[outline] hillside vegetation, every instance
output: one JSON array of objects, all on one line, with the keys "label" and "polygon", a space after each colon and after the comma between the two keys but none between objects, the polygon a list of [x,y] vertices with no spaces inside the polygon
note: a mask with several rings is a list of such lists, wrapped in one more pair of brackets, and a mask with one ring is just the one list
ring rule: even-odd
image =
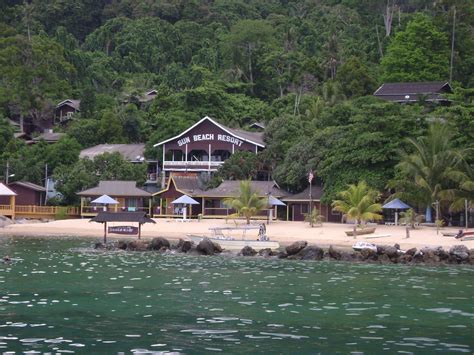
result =
[{"label": "hillside vegetation", "polygon": [[[162,158],[152,145],[179,132],[207,114],[230,127],[245,127],[256,121],[265,123],[266,149],[255,164],[269,172],[281,186],[294,192],[301,191],[307,184],[307,172],[313,170],[324,188],[326,201],[330,201],[348,184],[363,180],[380,191],[386,190],[389,181],[403,181],[408,173],[395,166],[414,150],[405,139],[426,136],[431,122],[440,121],[449,126],[451,148],[464,152],[465,161],[472,172],[473,154],[466,149],[474,147],[473,71],[474,65],[474,3],[468,0],[166,0],[39,0],[21,1],[7,0],[0,3],[0,148],[3,171],[7,160],[17,179],[25,179],[42,184],[44,164],[63,181],[67,171],[77,171],[78,150],[101,143],[148,143],[148,157]],[[18,116],[41,120],[51,117],[56,103],[68,98],[81,99],[81,111],[69,126],[62,128],[68,135],[58,146],[37,145],[30,147],[15,139],[6,118]],[[450,81],[455,91],[448,107],[422,102],[418,104],[394,104],[374,98],[372,94],[383,82]],[[149,89],[157,89],[157,97],[146,104],[138,105],[140,97]],[[455,180],[444,180],[445,189],[455,189]],[[88,184],[78,183],[73,188],[83,188]],[[93,181],[84,176],[82,181]]]}]

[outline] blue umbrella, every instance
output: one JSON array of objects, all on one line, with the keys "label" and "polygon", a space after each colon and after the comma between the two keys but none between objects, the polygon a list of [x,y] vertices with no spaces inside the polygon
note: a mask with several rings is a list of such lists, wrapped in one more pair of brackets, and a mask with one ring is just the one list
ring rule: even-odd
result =
[{"label": "blue umbrella", "polygon": [[411,207],[402,201],[398,199],[395,199],[391,201],[382,206],[383,209],[395,209],[395,225],[399,224],[398,223],[398,209],[410,209]]},{"label": "blue umbrella", "polygon": [[411,207],[402,201],[398,199],[395,199],[391,201],[382,206],[382,208],[387,209],[410,209]]}]

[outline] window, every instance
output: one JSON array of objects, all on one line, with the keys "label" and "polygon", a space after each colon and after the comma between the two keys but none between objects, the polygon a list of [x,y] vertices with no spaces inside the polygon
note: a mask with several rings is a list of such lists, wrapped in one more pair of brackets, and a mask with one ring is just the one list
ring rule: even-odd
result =
[{"label": "window", "polygon": [[301,206],[301,214],[305,214],[308,213],[309,209],[309,204],[303,203],[299,206]]}]

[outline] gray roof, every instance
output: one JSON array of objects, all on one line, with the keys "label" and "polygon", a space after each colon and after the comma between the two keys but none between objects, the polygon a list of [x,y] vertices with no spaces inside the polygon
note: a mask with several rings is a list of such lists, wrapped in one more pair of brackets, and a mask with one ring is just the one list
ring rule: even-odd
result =
[{"label": "gray roof", "polygon": [[263,140],[263,133],[261,132],[251,132],[240,129],[230,128],[226,127],[227,130],[231,132],[235,135],[243,138],[250,141],[257,143],[261,145],[265,145],[264,141]]},{"label": "gray roof", "polygon": [[88,158],[92,160],[97,156],[106,153],[112,153],[116,152],[120,153],[122,157],[128,161],[133,162],[141,162],[145,160],[144,156],[145,144],[101,144],[91,147],[87,148],[81,151],[79,157],[82,158]]},{"label": "gray roof", "polygon": [[[171,177],[175,184],[175,188],[185,194],[196,197],[197,196],[202,196],[203,192],[201,188],[201,184],[198,177],[194,175],[189,176],[173,175],[169,178],[169,184],[171,184]],[[168,191],[169,186],[168,184],[165,188],[153,194],[155,196],[159,195],[164,192]]]},{"label": "gray roof", "polygon": [[58,141],[64,136],[65,136],[65,133],[59,133],[49,132],[45,132],[38,136],[33,139],[34,144],[35,143],[40,141],[43,140],[50,143],[54,143]]},{"label": "gray roof", "polygon": [[265,127],[266,127],[264,123],[260,122],[255,122],[250,125],[250,128],[265,129]]},{"label": "gray roof", "polygon": [[[205,197],[231,197],[238,196],[240,191],[240,180],[225,180],[216,188],[207,190],[202,193]],[[256,192],[262,197],[268,196],[268,193],[275,197],[281,197],[286,195],[287,193],[279,188],[275,181],[251,181],[251,189]]]},{"label": "gray roof", "polygon": [[375,91],[374,96],[378,97],[385,100],[397,102],[410,102],[419,101],[422,97],[428,101],[449,101],[441,95],[444,93],[453,93],[452,89],[448,82],[402,82],[400,83],[385,83]]},{"label": "gray roof", "polygon": [[[281,200],[285,201],[310,201],[309,193],[310,191],[309,185],[305,190],[299,193],[287,196]],[[323,192],[321,186],[313,185],[311,191],[313,201],[314,200],[320,200],[321,197]]]},{"label": "gray roof", "polygon": [[136,181],[100,181],[98,186],[96,187],[76,193],[81,196],[99,196],[103,195],[116,196],[139,197],[150,197],[151,194],[141,189],[136,187]]},{"label": "gray roof", "polygon": [[57,104],[56,108],[59,108],[66,105],[71,107],[78,111],[80,110],[80,104],[81,100],[67,99]]},{"label": "gray roof", "polygon": [[20,186],[33,190],[42,192],[46,192],[46,188],[45,187],[29,182],[17,181],[9,184],[9,186],[16,185]]}]

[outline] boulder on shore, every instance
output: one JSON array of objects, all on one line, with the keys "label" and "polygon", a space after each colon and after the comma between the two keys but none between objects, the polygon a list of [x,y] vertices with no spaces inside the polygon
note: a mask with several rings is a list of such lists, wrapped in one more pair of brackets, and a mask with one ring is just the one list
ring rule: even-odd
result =
[{"label": "boulder on shore", "polygon": [[297,258],[301,260],[322,260],[324,255],[324,250],[321,248],[317,246],[307,246],[298,253],[299,254],[293,255]]},{"label": "boulder on shore", "polygon": [[186,253],[190,250],[191,250],[194,244],[192,241],[187,240],[179,239],[178,243],[176,247],[177,251],[180,252]]},{"label": "boulder on shore", "polygon": [[130,241],[127,246],[127,249],[133,251],[146,251],[148,248],[148,243],[142,240],[136,240],[134,241]]},{"label": "boulder on shore", "polygon": [[218,253],[222,252],[222,250],[221,246],[217,243],[212,242],[209,238],[204,238],[198,244],[196,249],[203,255],[215,255],[213,254]]},{"label": "boulder on shore", "polygon": [[156,237],[152,239],[149,246],[150,248],[150,250],[159,250],[163,248],[164,247],[169,249],[170,247],[170,243],[166,238],[160,237]]},{"label": "boulder on shore", "polygon": [[469,249],[464,245],[456,245],[452,247],[451,247],[449,251],[450,256],[451,256],[459,263],[467,262],[469,260],[470,252],[469,254]]},{"label": "boulder on shore", "polygon": [[331,259],[340,260],[341,260],[342,256],[341,252],[340,251],[336,249],[331,245],[329,248],[328,253],[328,254]]},{"label": "boulder on shore", "polygon": [[298,253],[308,245],[307,241],[297,241],[286,247],[286,254],[290,256]]},{"label": "boulder on shore", "polygon": [[240,256],[253,256],[257,254],[257,250],[256,252],[252,247],[248,246],[243,247],[245,248],[240,249],[242,250],[237,254]]},{"label": "boulder on shore", "polygon": [[266,257],[264,258],[270,257],[274,255],[273,251],[269,248],[267,248],[259,250],[258,254],[263,257]]},{"label": "boulder on shore", "polygon": [[0,214],[0,228],[2,228],[14,223],[11,219],[5,216],[1,216]]},{"label": "boulder on shore", "polygon": [[360,251],[360,257],[362,261],[376,261],[378,258],[377,252],[373,250],[368,248],[365,248]]}]

